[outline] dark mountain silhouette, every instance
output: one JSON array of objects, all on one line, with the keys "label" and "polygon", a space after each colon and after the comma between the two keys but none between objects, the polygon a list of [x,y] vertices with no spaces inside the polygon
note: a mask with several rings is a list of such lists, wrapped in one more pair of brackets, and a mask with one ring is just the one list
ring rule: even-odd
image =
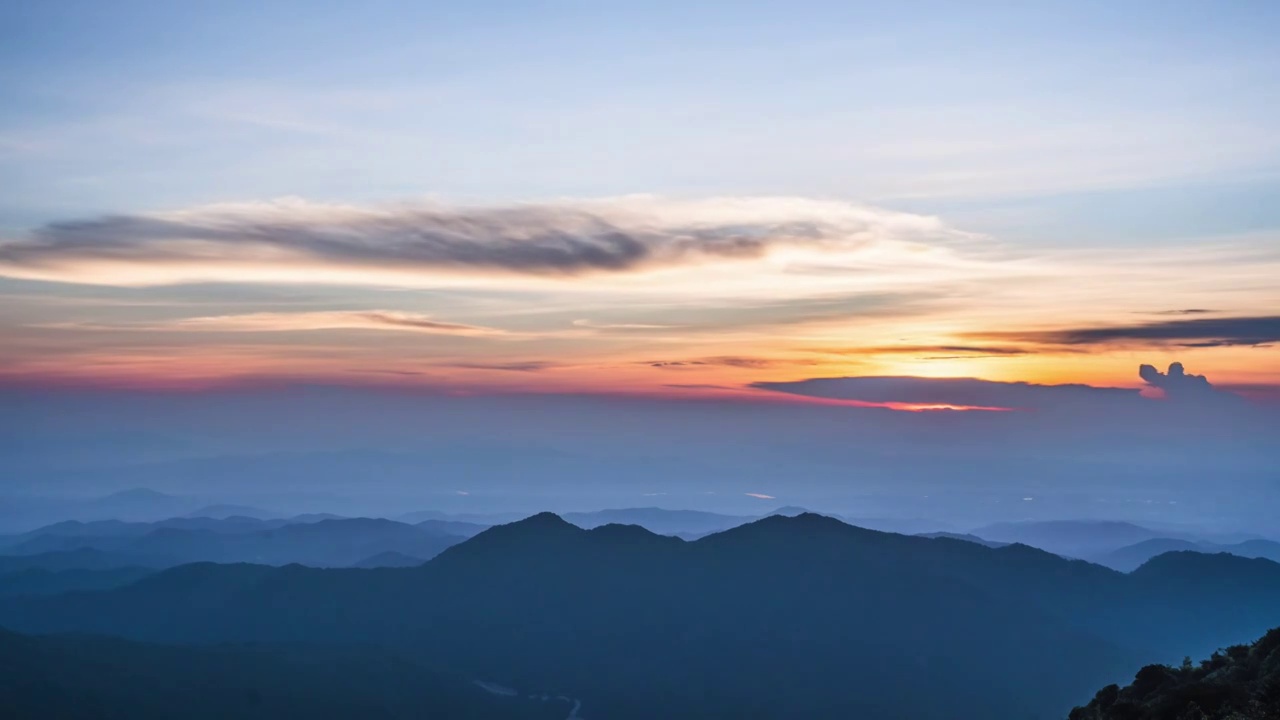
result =
[{"label": "dark mountain silhouette", "polygon": [[1114,684],[1103,688],[1088,705],[1076,708],[1069,714],[1069,720],[1280,720],[1280,628],[1275,628],[1250,645],[1235,645],[1215,653],[1195,666],[1188,656],[1180,666],[1149,665],[1139,670],[1131,684],[1122,688]]},{"label": "dark mountain silhouette", "polygon": [[1026,522],[998,523],[971,530],[972,534],[991,541],[1011,543],[1021,543],[1066,556],[1084,558],[1096,556],[1131,544],[1162,537],[1161,532],[1126,522],[1094,520],[1057,520]]},{"label": "dark mountain silhouette", "polygon": [[1263,558],[1280,562],[1280,543],[1271,540],[1259,539],[1229,544],[1223,544],[1168,538],[1158,538],[1134,544],[1091,558],[1093,562],[1124,571],[1133,570],[1152,558],[1168,552],[1181,551],[1189,551],[1207,553],[1225,553],[1248,558]]},{"label": "dark mountain silhouette", "polygon": [[86,636],[29,637],[0,630],[0,717],[23,720],[128,718],[132,720],[206,719],[211,720],[300,718],[346,720],[351,718],[410,719],[430,717],[484,720],[564,720],[570,709],[568,701],[533,699],[527,694],[504,696],[487,692],[467,678],[427,670],[390,653],[366,648],[227,646],[200,648],[141,644],[113,638]]},{"label": "dark mountain silhouette", "polygon": [[1251,636],[1274,624],[1280,603],[1280,564],[1214,555],[1162,556],[1130,575],[1016,544],[995,549],[965,540],[888,535],[812,514],[770,517],[689,543],[632,526],[606,525],[587,531],[546,513],[480,533],[419,567],[371,570],[196,564],[170,569],[114,591],[0,600],[0,622],[25,632],[95,632],[160,643],[285,642],[361,643],[390,648],[423,665],[452,668],[475,677],[583,699],[586,717],[893,717],[937,719],[1058,717],[1063,707],[1143,662],[1173,659],[1188,650]]},{"label": "dark mountain silhouette", "polygon": [[50,595],[74,591],[105,590],[125,586],[155,572],[151,569],[136,567],[120,567],[120,568],[96,570],[76,569],[54,571],[37,568],[31,568],[9,573],[0,573],[0,595]]}]

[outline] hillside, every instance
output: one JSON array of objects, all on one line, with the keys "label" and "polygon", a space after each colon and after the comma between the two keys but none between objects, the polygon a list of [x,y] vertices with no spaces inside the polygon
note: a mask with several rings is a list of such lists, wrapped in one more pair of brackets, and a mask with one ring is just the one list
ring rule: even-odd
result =
[{"label": "hillside", "polygon": [[1084,693],[1120,678],[1129,668],[1255,635],[1276,622],[1280,598],[1280,564],[1193,554],[1166,556],[1149,571],[1128,575],[1020,545],[992,548],[963,540],[904,536],[865,530],[819,515],[773,516],[689,543],[632,526],[606,525],[587,531],[546,513],[483,532],[418,567],[369,570],[198,564],[174,568],[117,590],[32,599],[0,599],[0,622],[25,633],[90,632],[164,643],[352,643],[384,647],[425,666],[453,670],[500,683],[583,699],[583,716],[618,718],[862,717],[949,720],[1055,717]]},{"label": "hillside", "polygon": [[1189,658],[1179,667],[1164,665],[1148,665],[1137,673],[1132,683],[1122,688],[1112,684],[1103,688],[1087,706],[1074,708],[1068,720],[1280,720],[1280,628],[1275,628],[1252,644],[1231,646],[1194,665]]},{"label": "hillside", "polygon": [[101,718],[219,720],[271,720],[306,717],[313,720],[450,718],[480,720],[563,720],[570,706],[565,702],[494,695],[478,687],[469,679],[433,673],[386,652],[352,648],[235,646],[196,648],[143,644],[110,638],[87,636],[28,637],[0,630],[0,716],[12,720],[96,720]]}]

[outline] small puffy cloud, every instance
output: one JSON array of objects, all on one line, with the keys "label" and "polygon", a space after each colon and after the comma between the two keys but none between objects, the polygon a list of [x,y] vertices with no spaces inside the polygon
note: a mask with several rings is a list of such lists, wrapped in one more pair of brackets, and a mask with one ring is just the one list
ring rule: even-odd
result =
[{"label": "small puffy cloud", "polygon": [[1167,397],[1176,398],[1191,395],[1203,395],[1216,392],[1205,376],[1186,373],[1181,362],[1174,362],[1168,368],[1168,372],[1162,373],[1152,365],[1144,364],[1139,367],[1139,376],[1149,385],[1164,391]]}]

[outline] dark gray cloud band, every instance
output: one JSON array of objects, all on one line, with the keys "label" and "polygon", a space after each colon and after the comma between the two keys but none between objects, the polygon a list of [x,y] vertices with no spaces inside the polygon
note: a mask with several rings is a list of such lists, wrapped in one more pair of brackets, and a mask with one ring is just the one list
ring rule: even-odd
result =
[{"label": "dark gray cloud band", "polygon": [[1118,326],[1084,327],[1046,331],[980,333],[975,336],[991,339],[1013,340],[1054,345],[1159,344],[1170,344],[1186,347],[1250,346],[1280,341],[1280,316],[1256,316],[1252,317],[1200,318]]},{"label": "dark gray cloud band", "polygon": [[906,228],[904,232],[944,230],[913,226],[896,214],[870,210],[855,212],[837,204],[755,212],[727,211],[718,206],[678,205],[666,213],[662,207],[633,210],[624,203],[581,203],[486,207],[404,207],[370,210],[291,204],[213,208],[166,215],[121,215],[47,224],[18,239],[0,243],[0,266],[43,268],[70,262],[105,261],[145,264],[241,261],[255,264],[298,261],[355,266],[466,270],[555,276],[624,271],[710,259],[755,258],[780,245],[851,248]]}]

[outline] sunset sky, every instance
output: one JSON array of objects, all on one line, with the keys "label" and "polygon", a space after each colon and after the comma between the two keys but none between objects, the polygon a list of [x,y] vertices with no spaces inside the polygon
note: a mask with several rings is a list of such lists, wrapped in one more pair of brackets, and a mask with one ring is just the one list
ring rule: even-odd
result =
[{"label": "sunset sky", "polygon": [[216,17],[185,3],[4,3],[0,18],[0,381],[10,387],[198,388],[266,384],[417,385],[457,392],[767,393],[751,384],[827,377],[895,375],[1142,387],[1138,365],[1179,362],[1216,385],[1265,401],[1280,398],[1280,48],[1273,35],[1278,3],[1081,2],[1038,11],[1029,3],[643,3],[356,3],[225,3]]}]

